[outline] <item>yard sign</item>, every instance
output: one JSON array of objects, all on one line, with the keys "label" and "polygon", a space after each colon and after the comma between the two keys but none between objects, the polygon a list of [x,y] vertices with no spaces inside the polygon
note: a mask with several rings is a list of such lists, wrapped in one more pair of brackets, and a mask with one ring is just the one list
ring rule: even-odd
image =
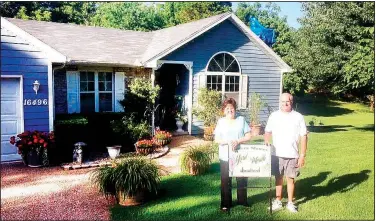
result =
[{"label": "yard sign", "polygon": [[229,154],[229,177],[271,177],[271,160],[270,147],[263,145],[241,145],[236,151]]}]

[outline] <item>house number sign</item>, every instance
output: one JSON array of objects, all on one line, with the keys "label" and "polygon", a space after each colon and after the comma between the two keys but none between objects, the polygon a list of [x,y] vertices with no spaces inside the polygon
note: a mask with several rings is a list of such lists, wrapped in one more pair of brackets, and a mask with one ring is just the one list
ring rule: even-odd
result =
[{"label": "house number sign", "polygon": [[48,100],[46,99],[24,99],[24,105],[27,106],[35,106],[48,105]]}]

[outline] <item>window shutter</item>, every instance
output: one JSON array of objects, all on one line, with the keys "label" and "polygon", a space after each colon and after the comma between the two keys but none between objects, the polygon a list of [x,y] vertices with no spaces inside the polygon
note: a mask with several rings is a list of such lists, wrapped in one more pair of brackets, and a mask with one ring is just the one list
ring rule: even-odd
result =
[{"label": "window shutter", "polygon": [[199,80],[198,84],[199,82],[199,88],[206,87],[206,80],[207,76],[205,74],[202,74],[198,75]]},{"label": "window shutter", "polygon": [[125,89],[124,82],[124,72],[115,72],[115,101],[114,107],[115,112],[120,112],[124,111],[123,107],[122,106],[119,102],[119,101],[124,99],[124,93]]},{"label": "window shutter", "polygon": [[67,99],[68,113],[78,113],[80,112],[79,103],[79,73],[76,71],[68,71],[66,72],[67,82]]},{"label": "window shutter", "polygon": [[248,76],[246,75],[241,75],[240,78],[241,88],[240,86],[241,91],[240,98],[241,99],[240,103],[240,107],[241,109],[245,109],[247,108],[248,88]]}]

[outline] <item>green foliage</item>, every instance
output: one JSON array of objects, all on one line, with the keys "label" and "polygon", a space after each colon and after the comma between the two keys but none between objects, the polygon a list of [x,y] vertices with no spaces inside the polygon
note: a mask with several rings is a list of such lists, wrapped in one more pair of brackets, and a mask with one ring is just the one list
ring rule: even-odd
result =
[{"label": "green foliage", "polygon": [[134,79],[133,79],[129,87],[130,87],[130,93],[132,93],[138,97],[144,99],[148,102],[154,104],[155,104],[155,100],[158,96],[160,89],[159,85],[157,85],[153,86],[150,80],[145,78],[136,78]]},{"label": "green foliage", "polygon": [[302,76],[316,91],[329,91],[335,94],[351,94],[361,97],[374,91],[374,2],[307,2],[302,4],[305,15],[300,21],[302,26],[298,31],[296,37],[296,47],[293,53],[289,53],[288,60],[296,71],[298,76]]},{"label": "green foliage", "polygon": [[201,174],[205,173],[208,169],[210,165],[213,158],[214,150],[211,145],[201,145],[199,146],[192,146],[184,150],[180,157],[180,166],[182,171],[185,172],[189,172],[192,165],[195,165],[197,168],[197,174]]},{"label": "green foliage", "polygon": [[88,25],[96,10],[96,4],[98,3],[92,2],[1,2],[0,9],[0,15],[7,17],[14,17],[28,20],[51,21],[55,22],[70,23],[83,24]]},{"label": "green foliage", "polygon": [[259,114],[262,108],[265,107],[266,107],[267,103],[264,100],[265,98],[259,94],[254,92],[253,92],[249,100],[249,104],[250,118],[251,125],[256,125],[260,124],[259,118]]},{"label": "green foliage", "polygon": [[165,21],[167,27],[174,26],[180,24],[189,22],[216,15],[226,12],[231,12],[231,2],[166,2],[160,5],[160,11]]},{"label": "green foliage", "polygon": [[222,113],[221,112],[221,108],[222,96],[220,92],[214,90],[210,90],[206,88],[200,88],[198,94],[198,105],[196,105],[193,109],[193,114],[197,116],[198,118],[204,122],[204,126],[211,126],[215,125],[219,117]]},{"label": "green foliage", "polygon": [[154,105],[155,101],[159,94],[160,88],[157,84],[155,87],[153,87],[150,80],[143,78],[136,78],[131,81],[129,86],[130,90],[125,95],[124,99],[120,103],[124,108],[124,114],[128,117],[132,117],[135,121],[137,123],[147,120],[146,112],[150,112]]},{"label": "green foliage", "polygon": [[145,121],[139,123],[138,124],[133,115],[129,116],[131,117],[125,116],[120,120],[115,120],[111,122],[112,128],[115,133],[117,133],[123,137],[127,138],[131,138],[131,142],[134,143],[138,140],[144,138],[150,137],[150,132],[148,123]]},{"label": "green foliage", "polygon": [[157,9],[152,6],[147,6],[140,2],[104,2],[99,4],[96,13],[92,20],[92,25],[122,29],[128,30],[143,31],[149,31],[161,29],[165,26],[165,22],[161,16]]},{"label": "green foliage", "polygon": [[160,181],[160,178],[157,165],[153,161],[140,157],[125,157],[120,160],[114,161],[115,167],[100,167],[93,171],[90,175],[90,179],[94,185],[98,186],[100,191],[107,196],[111,195],[116,196],[120,191],[124,197],[129,196],[133,196],[139,191],[146,190],[151,193],[157,193],[157,189]]}]

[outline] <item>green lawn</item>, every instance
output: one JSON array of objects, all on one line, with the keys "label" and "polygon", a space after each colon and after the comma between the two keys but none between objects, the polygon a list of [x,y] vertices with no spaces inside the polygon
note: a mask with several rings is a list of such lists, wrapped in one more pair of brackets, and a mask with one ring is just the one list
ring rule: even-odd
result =
[{"label": "green lawn", "polygon": [[[183,174],[163,177],[158,197],[139,207],[127,208],[115,206],[111,209],[112,220],[255,220],[291,220],[311,219],[320,220],[354,219],[361,220],[374,220],[374,113],[369,112],[366,106],[359,104],[339,102],[333,102],[299,104],[298,110],[304,114],[307,124],[314,117],[323,124],[310,129],[309,140],[306,163],[296,183],[296,198],[299,208],[299,213],[292,214],[285,210],[280,211],[270,215],[267,209],[269,193],[268,189],[248,189],[248,200],[252,207],[234,206],[229,215],[219,211],[220,199],[220,177],[218,160],[213,164],[209,173],[202,176],[194,177]],[[263,184],[267,185],[269,181],[263,180],[249,179],[249,185]],[[233,201],[236,206],[236,191],[233,189]]]}]

